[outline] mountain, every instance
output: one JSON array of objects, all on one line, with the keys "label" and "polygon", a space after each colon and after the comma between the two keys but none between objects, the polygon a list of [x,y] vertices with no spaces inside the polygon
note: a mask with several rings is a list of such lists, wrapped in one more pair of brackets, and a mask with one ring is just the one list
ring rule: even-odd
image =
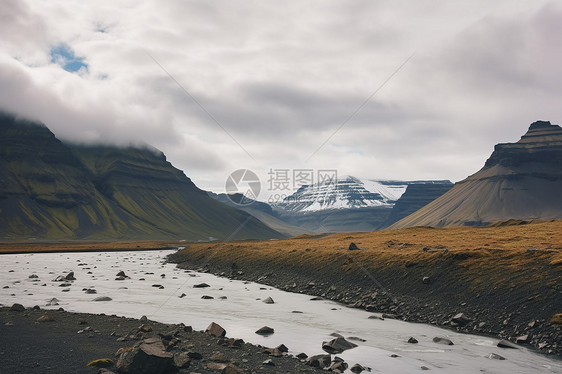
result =
[{"label": "mountain", "polygon": [[325,210],[342,209],[355,209],[371,207],[391,207],[396,200],[403,194],[409,182],[362,180],[351,176],[347,176],[330,183],[322,183],[311,185],[303,185],[294,193],[275,205],[275,208],[291,212],[312,212]]},{"label": "mountain", "polygon": [[407,186],[407,188],[403,195],[396,201],[383,227],[387,227],[411,214],[439,197],[448,191],[453,187],[453,183],[447,180],[443,180],[441,181],[425,181],[417,183],[413,182]]},{"label": "mountain", "polygon": [[[430,202],[453,185],[450,181],[403,181],[361,180],[351,176],[347,176],[332,183],[309,185],[302,186],[293,194],[273,206],[275,212],[278,218],[291,225],[315,232],[375,231],[384,228],[395,222],[409,213]],[[410,188],[415,188],[406,196],[406,192]]]},{"label": "mountain", "polygon": [[[255,200],[253,200],[239,193],[226,195],[225,193],[218,194],[211,192],[207,192],[212,198],[232,207],[243,211],[255,217],[269,227],[278,232],[290,237],[305,234],[311,234],[312,232],[296,226],[294,226],[280,219],[278,215],[269,204]],[[244,204],[240,204],[243,200]]]},{"label": "mountain", "polygon": [[205,192],[197,188],[189,178],[169,163],[163,153],[151,148],[99,146],[83,146],[64,144],[44,125],[18,119],[5,113],[0,113],[0,238],[13,240],[30,239],[161,239],[176,238],[190,240],[261,238],[279,238],[284,236],[265,225],[251,215],[224,205],[208,196]]},{"label": "mountain", "polygon": [[464,180],[455,184],[453,188],[439,198],[391,226],[391,228],[400,228],[416,226],[486,225],[492,222],[512,219],[529,220],[542,220],[562,218],[562,128],[545,121],[537,121],[530,125],[529,129],[518,142],[498,144],[482,169]]}]

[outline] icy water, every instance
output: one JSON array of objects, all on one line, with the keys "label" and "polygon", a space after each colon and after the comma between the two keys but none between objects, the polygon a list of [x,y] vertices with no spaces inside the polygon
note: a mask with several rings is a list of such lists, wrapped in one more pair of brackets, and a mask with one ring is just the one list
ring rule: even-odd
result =
[{"label": "icy water", "polygon": [[[330,334],[336,332],[346,337],[358,337],[366,341],[353,341],[360,346],[338,355],[352,365],[356,363],[370,367],[374,373],[418,373],[427,368],[432,373],[562,373],[562,363],[526,349],[503,349],[496,347],[497,339],[456,333],[429,325],[407,323],[402,321],[369,319],[372,313],[345,307],[333,302],[324,300],[311,300],[311,296],[286,292],[255,283],[235,281],[207,274],[180,270],[173,265],[164,263],[165,256],[173,251],[153,251],[147,252],[19,254],[0,256],[0,303],[7,306],[17,302],[27,307],[38,305],[45,310],[63,307],[66,311],[113,314],[138,318],[144,315],[153,320],[166,323],[183,323],[202,331],[212,322],[218,323],[226,329],[228,337],[240,338],[252,343],[270,347],[284,343],[293,355],[304,351],[309,355],[324,353],[321,348],[322,341],[331,340]],[[60,287],[63,282],[54,281],[57,276],[66,274],[73,270],[76,280],[69,286]],[[275,333],[268,338],[255,334],[256,330],[265,325],[275,328]],[[452,347],[432,342],[433,337],[447,337],[455,343]],[[122,269],[130,279],[116,280],[116,274]],[[487,358],[492,352],[503,356],[506,361]],[[99,296],[109,296],[112,301],[92,301]],[[407,344],[410,335],[419,340],[418,344]],[[266,304],[261,301],[269,297],[273,298],[275,304]],[[52,298],[58,299],[58,305],[46,306]],[[84,288],[96,289],[96,294],[86,294]],[[193,285],[207,283],[209,288],[194,288]],[[214,299],[201,299],[206,294]]]}]

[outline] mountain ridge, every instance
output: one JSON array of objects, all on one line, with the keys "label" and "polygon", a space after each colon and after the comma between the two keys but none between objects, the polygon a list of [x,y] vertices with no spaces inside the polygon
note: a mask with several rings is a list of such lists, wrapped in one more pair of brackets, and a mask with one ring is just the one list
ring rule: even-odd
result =
[{"label": "mountain ridge", "polygon": [[43,239],[101,239],[105,240],[140,239],[159,239],[176,238],[190,240],[261,238],[279,238],[284,236],[261,223],[253,216],[224,205],[212,199],[200,189],[182,172],[169,163],[163,153],[150,148],[76,145],[63,143],[44,125],[18,119],[6,113],[0,113],[0,238],[13,240],[34,238]]},{"label": "mountain ridge", "polygon": [[454,225],[486,225],[492,222],[511,219],[534,220],[562,218],[562,144],[562,128],[547,121],[537,121],[529,126],[529,130],[515,143],[501,143],[495,146],[493,152],[479,171],[456,184],[450,191],[407,217],[394,224],[390,228],[401,228],[415,226],[431,226],[438,227]]}]

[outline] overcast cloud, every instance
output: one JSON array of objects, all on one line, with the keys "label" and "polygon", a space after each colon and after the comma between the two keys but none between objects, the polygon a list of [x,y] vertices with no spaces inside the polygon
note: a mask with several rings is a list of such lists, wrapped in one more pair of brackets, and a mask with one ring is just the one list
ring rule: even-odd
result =
[{"label": "overcast cloud", "polygon": [[[449,179],[457,182],[480,169],[496,143],[517,141],[531,122],[541,119],[562,123],[562,4],[548,1],[292,1],[119,1],[55,1],[3,0],[0,17],[0,108],[44,122],[59,138],[76,142],[147,143],[163,151],[174,165],[184,171],[199,187],[222,192],[229,172],[245,167],[257,171],[265,185],[269,168],[337,168],[338,174],[377,179]],[[348,121],[343,122],[412,55],[411,59]]]}]

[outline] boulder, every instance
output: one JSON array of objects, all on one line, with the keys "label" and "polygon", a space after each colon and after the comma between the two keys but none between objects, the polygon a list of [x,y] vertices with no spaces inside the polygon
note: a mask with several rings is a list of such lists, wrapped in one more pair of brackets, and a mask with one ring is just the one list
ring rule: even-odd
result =
[{"label": "boulder", "polygon": [[64,278],[65,280],[70,281],[76,280],[75,275],[74,277],[74,272],[72,271],[68,273]]},{"label": "boulder", "polygon": [[226,366],[225,367],[221,372],[221,374],[238,374],[239,372],[237,368],[234,365],[230,364]]},{"label": "boulder", "polygon": [[360,373],[365,370],[366,370],[366,368],[359,364],[354,364],[350,369],[351,372],[356,373]]},{"label": "boulder", "polygon": [[425,284],[430,284],[431,282],[431,278],[427,276],[424,276],[422,279],[422,283]]},{"label": "boulder", "polygon": [[212,361],[219,362],[228,362],[229,360],[225,354],[221,352],[217,352],[212,355],[211,355],[209,359]]},{"label": "boulder", "polygon": [[360,248],[353,242],[351,242],[348,248],[348,250],[359,250]]},{"label": "boulder", "polygon": [[120,270],[122,271],[119,271],[116,275],[116,277],[123,277],[123,278],[127,277],[127,276],[124,271]]},{"label": "boulder", "polygon": [[326,352],[331,354],[335,354],[342,353],[343,351],[357,347],[357,345],[349,341],[342,337],[337,338],[332,340],[328,342],[322,342],[322,349]]},{"label": "boulder", "polygon": [[129,352],[122,353],[117,363],[117,368],[120,373],[129,374],[165,374],[172,373],[176,371],[174,364],[174,356],[171,352],[166,352],[162,343],[160,342],[151,344],[143,343]]},{"label": "boulder", "polygon": [[527,343],[529,340],[529,335],[527,334],[525,335],[520,336],[515,339],[516,343],[520,344],[525,343]]},{"label": "boulder", "polygon": [[331,363],[331,355],[319,354],[321,355],[316,355],[312,356],[307,359],[306,364],[310,366],[322,369],[329,367]]},{"label": "boulder", "polygon": [[275,303],[273,299],[270,297],[267,298],[262,301],[267,304],[273,304]]},{"label": "boulder", "polygon": [[411,344],[417,344],[418,342],[418,340],[416,338],[412,337],[410,337],[407,342]]},{"label": "boulder", "polygon": [[224,337],[226,334],[226,330],[219,325],[213,322],[206,328],[205,333],[206,333],[212,336],[219,337]]},{"label": "boulder", "polygon": [[274,333],[274,329],[270,327],[266,326],[264,326],[256,331],[255,333],[261,335],[270,335]]},{"label": "boulder", "polygon": [[21,312],[25,311],[25,307],[21,304],[17,303],[15,303],[11,306],[10,311]]},{"label": "boulder", "polygon": [[174,354],[174,366],[178,368],[184,368],[188,366],[191,360],[188,355],[188,352],[182,352]]},{"label": "boulder", "polygon": [[433,340],[433,342],[440,344],[447,345],[454,345],[454,344],[450,339],[446,338],[438,337],[434,337]]}]

